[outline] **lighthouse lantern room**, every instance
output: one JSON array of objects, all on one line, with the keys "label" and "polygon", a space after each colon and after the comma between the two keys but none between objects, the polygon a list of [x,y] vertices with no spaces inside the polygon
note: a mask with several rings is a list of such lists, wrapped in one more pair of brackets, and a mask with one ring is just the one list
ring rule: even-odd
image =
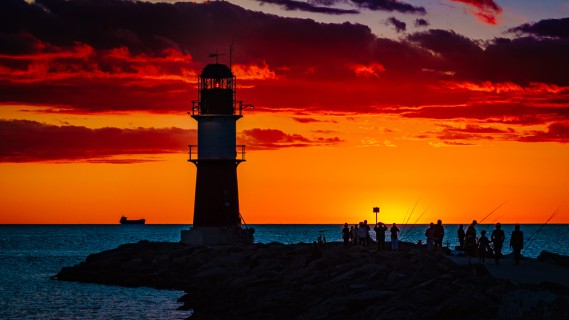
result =
[{"label": "lighthouse lantern room", "polygon": [[250,106],[236,100],[236,78],[229,67],[223,64],[216,63],[207,65],[203,70],[198,78],[198,100],[194,101],[192,105],[191,117],[197,121],[198,144],[189,146],[189,161],[195,164],[197,168],[193,224],[191,230],[182,230],[182,243],[201,245],[210,245],[244,243],[252,242],[252,230],[242,228],[241,215],[239,209],[237,174],[237,166],[245,160],[245,145],[236,145],[236,123],[242,116],[243,109]]}]

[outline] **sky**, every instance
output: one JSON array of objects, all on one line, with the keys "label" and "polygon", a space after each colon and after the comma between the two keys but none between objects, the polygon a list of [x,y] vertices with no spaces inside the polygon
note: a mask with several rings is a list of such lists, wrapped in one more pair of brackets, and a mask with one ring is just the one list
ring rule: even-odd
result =
[{"label": "sky", "polygon": [[117,224],[120,217],[145,218],[151,224],[192,224],[196,169],[188,160],[188,145],[197,144],[197,122],[187,115],[197,97],[197,77],[207,64],[216,62],[208,55],[221,52],[220,63],[228,63],[229,45],[233,44],[232,69],[237,79],[237,99],[253,105],[237,123],[237,144],[246,144],[246,161],[238,166],[240,210],[247,224],[355,223],[365,220],[376,222],[372,207],[380,207],[378,220],[388,223],[427,223],[441,219],[445,223],[467,223],[475,219],[490,223],[544,223],[559,209],[549,223],[569,223],[569,2],[549,0],[241,0],[206,2],[91,0],[1,0],[0,5],[0,224]]}]

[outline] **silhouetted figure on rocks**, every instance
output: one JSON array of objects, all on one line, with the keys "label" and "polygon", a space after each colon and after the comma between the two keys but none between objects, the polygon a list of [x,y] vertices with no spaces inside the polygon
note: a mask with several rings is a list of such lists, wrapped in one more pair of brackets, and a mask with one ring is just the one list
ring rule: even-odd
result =
[{"label": "silhouetted figure on rocks", "polygon": [[435,229],[434,223],[431,222],[429,228],[428,227],[425,233],[427,250],[429,251],[433,251],[434,247],[434,227]]},{"label": "silhouetted figure on rocks", "polygon": [[497,223],[495,227],[495,230],[492,232],[491,239],[494,249],[494,257],[496,264],[498,264],[502,254],[502,247],[505,240],[505,236],[504,232],[501,228],[501,224]]},{"label": "silhouetted figure on rocks", "polygon": [[362,246],[366,246],[367,240],[367,230],[363,222],[361,222],[359,223],[358,232],[358,243],[364,245]]},{"label": "silhouetted figure on rocks", "polygon": [[372,241],[370,233],[371,228],[368,224],[367,220],[364,220],[364,225],[366,232],[365,245],[368,245],[372,243]]},{"label": "silhouetted figure on rocks", "polygon": [[470,265],[471,261],[471,257],[475,257],[476,255],[476,246],[477,242],[476,235],[476,231],[475,227],[477,224],[477,220],[472,220],[474,221],[470,224],[465,233],[465,253],[468,257],[468,261]]},{"label": "silhouetted figure on rocks", "polygon": [[353,227],[352,232],[352,244],[357,244],[359,243],[358,230],[358,226],[356,223]]},{"label": "silhouetted figure on rocks", "polygon": [[441,220],[438,220],[436,225],[434,227],[434,237],[435,251],[440,252],[442,251],[442,246],[444,235],[444,228]]},{"label": "silhouetted figure on rocks", "polygon": [[393,223],[393,225],[390,230],[391,234],[391,242],[392,250],[395,252],[397,252],[399,247],[398,238],[399,229],[396,225],[396,223]]},{"label": "silhouetted figure on rocks", "polygon": [[523,233],[520,229],[520,225],[519,224],[515,224],[515,229],[516,230],[512,231],[510,242],[510,246],[513,250],[513,255],[515,264],[519,264],[519,262],[521,255],[521,251],[523,248],[524,242],[524,238]]},{"label": "silhouetted figure on rocks", "polygon": [[345,223],[343,228],[342,231],[342,238],[344,242],[344,245],[348,246],[349,245],[350,237],[350,231],[349,227],[347,223]]},{"label": "silhouetted figure on rocks", "polygon": [[383,222],[378,222],[374,230],[376,233],[376,240],[378,245],[378,249],[382,252],[385,248],[385,233],[388,229],[389,228],[382,223]]},{"label": "silhouetted figure on rocks", "polygon": [[463,228],[463,224],[460,224],[459,228],[458,229],[457,234],[460,246],[460,250],[464,251],[465,249],[465,232]]},{"label": "silhouetted figure on rocks", "polygon": [[479,262],[484,263],[487,253],[490,249],[489,244],[489,240],[486,236],[486,230],[482,230],[480,234],[480,236],[478,240],[478,250]]}]

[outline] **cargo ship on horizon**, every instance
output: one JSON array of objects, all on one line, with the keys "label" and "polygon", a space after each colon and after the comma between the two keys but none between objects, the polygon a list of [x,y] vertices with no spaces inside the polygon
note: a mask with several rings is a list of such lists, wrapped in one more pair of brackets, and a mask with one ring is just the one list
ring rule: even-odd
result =
[{"label": "cargo ship on horizon", "polygon": [[130,220],[126,217],[123,215],[120,219],[120,224],[145,224],[145,219],[142,219]]}]

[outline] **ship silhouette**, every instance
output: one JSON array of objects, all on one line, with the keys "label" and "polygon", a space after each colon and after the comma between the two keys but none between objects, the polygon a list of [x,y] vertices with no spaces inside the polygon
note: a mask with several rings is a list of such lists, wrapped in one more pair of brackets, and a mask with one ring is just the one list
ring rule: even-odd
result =
[{"label": "ship silhouette", "polygon": [[145,224],[145,219],[142,219],[130,220],[126,217],[123,215],[120,219],[120,224]]}]

